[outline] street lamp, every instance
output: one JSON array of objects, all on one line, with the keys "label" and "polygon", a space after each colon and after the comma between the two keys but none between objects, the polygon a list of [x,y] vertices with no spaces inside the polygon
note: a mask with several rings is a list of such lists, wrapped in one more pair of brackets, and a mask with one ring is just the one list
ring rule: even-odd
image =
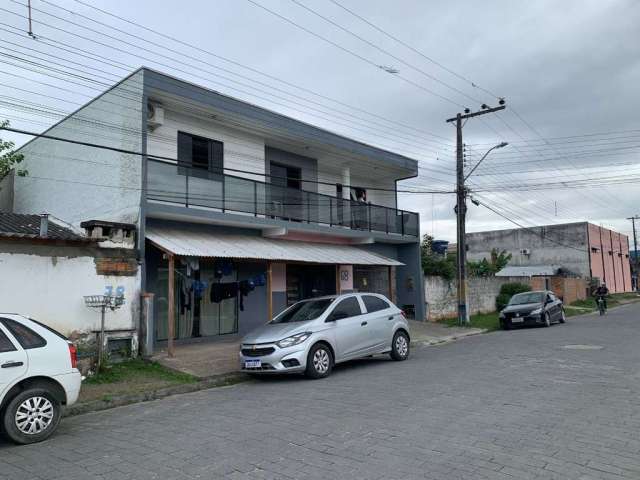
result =
[{"label": "street lamp", "polygon": [[501,142],[501,143],[494,146],[489,149],[482,157],[472,169],[464,178],[465,182],[484,160],[488,155],[489,153],[495,149],[503,148],[504,147],[508,145],[508,142]]}]

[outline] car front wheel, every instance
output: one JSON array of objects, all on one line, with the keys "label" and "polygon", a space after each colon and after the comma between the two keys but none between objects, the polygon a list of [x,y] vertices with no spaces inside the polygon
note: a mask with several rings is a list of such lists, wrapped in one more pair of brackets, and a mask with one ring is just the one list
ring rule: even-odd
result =
[{"label": "car front wheel", "polygon": [[546,327],[550,327],[551,325],[551,318],[549,313],[547,312],[546,311],[544,318],[544,326]]},{"label": "car front wheel", "polygon": [[10,439],[19,444],[28,444],[42,441],[50,437],[58,426],[61,416],[61,404],[48,390],[41,388],[30,388],[20,393],[10,401],[6,408],[2,419],[5,433]]},{"label": "car front wheel", "polygon": [[565,323],[566,321],[566,315],[564,310],[562,307],[561,311],[561,315],[559,321],[561,323]]},{"label": "car front wheel", "polygon": [[317,379],[327,377],[331,372],[333,364],[333,360],[331,352],[327,346],[322,343],[318,343],[311,348],[308,355],[305,373],[307,377]]},{"label": "car front wheel", "polygon": [[406,333],[402,331],[397,331],[393,338],[392,345],[392,349],[390,354],[392,359],[398,361],[402,361],[406,360],[409,356],[410,348],[410,344],[409,339]]}]

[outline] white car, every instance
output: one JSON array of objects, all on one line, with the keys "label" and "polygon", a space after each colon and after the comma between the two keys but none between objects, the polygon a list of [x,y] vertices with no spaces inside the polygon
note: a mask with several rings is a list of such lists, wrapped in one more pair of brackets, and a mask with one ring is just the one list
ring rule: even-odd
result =
[{"label": "white car", "polygon": [[70,405],[77,401],[81,384],[81,375],[77,368],[77,351],[75,346],[62,335],[44,324],[21,315],[0,313],[0,429],[13,441],[20,444],[27,444],[42,441],[51,436],[56,429],[61,417],[61,409],[63,405]]},{"label": "white car", "polygon": [[383,295],[372,293],[351,293],[304,300],[292,305],[265,325],[249,333],[243,338],[239,354],[242,370],[251,374],[286,373],[304,372],[309,378],[322,378],[328,376],[335,364],[358,358],[379,354],[389,353],[392,359],[402,361],[408,359],[410,346],[409,325],[402,311]]}]

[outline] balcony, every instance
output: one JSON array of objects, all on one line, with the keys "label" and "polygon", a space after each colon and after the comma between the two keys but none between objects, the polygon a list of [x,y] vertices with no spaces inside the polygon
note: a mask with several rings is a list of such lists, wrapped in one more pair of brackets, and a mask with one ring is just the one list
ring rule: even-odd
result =
[{"label": "balcony", "polygon": [[242,177],[211,172],[204,170],[148,158],[147,171],[147,200],[198,208],[208,208],[218,211],[250,215],[263,218],[321,225],[413,237],[419,237],[418,214],[397,209],[349,200],[302,190],[278,186]]}]

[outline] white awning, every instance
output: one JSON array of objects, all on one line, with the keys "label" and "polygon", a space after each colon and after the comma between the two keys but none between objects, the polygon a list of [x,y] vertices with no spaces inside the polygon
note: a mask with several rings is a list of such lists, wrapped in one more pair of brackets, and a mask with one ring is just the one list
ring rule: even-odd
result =
[{"label": "white awning", "polygon": [[146,238],[160,248],[180,256],[282,261],[330,264],[396,266],[404,264],[387,257],[363,250],[355,246],[274,239],[247,235],[230,235],[169,227],[148,227],[146,231]]}]

